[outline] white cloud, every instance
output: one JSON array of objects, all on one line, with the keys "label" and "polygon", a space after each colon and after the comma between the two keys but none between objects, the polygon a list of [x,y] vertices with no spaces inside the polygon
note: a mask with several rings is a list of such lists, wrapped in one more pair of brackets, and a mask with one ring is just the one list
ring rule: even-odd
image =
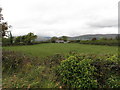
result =
[{"label": "white cloud", "polygon": [[[12,25],[13,27],[12,33],[15,35],[20,35],[25,34],[31,32],[45,36],[63,36],[61,35],[75,36],[84,34],[95,33],[117,33],[117,27],[114,27],[113,29],[112,25],[117,25],[117,21],[118,9],[118,0],[2,0],[3,13],[5,18],[8,22],[8,23]],[[105,28],[104,29],[99,27],[97,28],[92,27],[93,23],[95,26],[95,24],[99,26],[101,25],[102,22],[105,25],[103,26],[111,25],[111,28],[110,26]],[[111,24],[110,25],[108,21],[113,21],[111,20],[115,21]],[[91,24],[91,27],[88,25]],[[105,21],[106,23],[103,22]]]}]

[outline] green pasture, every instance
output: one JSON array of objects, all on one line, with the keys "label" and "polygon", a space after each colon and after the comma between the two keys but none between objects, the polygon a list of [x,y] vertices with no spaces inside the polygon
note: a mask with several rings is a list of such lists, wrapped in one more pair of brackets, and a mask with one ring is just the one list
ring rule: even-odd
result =
[{"label": "green pasture", "polygon": [[58,54],[66,54],[70,52],[70,51],[74,51],[79,53],[90,54],[114,54],[118,53],[118,47],[116,46],[109,46],[93,45],[88,45],[73,43],[64,43],[66,44],[62,43],[48,43],[44,44],[31,45],[21,46],[11,46],[3,47],[3,49],[8,50],[16,51],[24,53],[30,55],[39,57],[43,57],[52,55],[60,53]]}]

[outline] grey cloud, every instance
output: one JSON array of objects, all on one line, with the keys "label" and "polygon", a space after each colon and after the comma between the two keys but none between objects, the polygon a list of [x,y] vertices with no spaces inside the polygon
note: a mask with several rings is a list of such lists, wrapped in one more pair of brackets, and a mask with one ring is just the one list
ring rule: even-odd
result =
[{"label": "grey cloud", "polygon": [[[32,32],[42,35],[51,36],[58,35],[56,36],[66,35],[70,35],[74,36],[82,34],[93,33],[98,33],[99,31],[105,32],[105,31],[109,33],[110,32],[110,28],[113,33],[117,28],[111,28],[112,27],[117,27],[117,20],[113,20],[116,16],[116,11],[117,7],[114,7],[112,10],[105,7],[109,7],[116,3],[114,0],[110,0],[109,2],[106,0],[102,0],[98,1],[94,0],[90,1],[91,0],[22,0],[18,1],[14,0],[2,0],[4,3],[3,2],[4,8],[3,13],[5,17],[9,24],[13,26],[14,30],[13,29],[13,34],[16,35],[27,33],[31,31],[34,31]],[[107,31],[105,27],[109,27]],[[93,18],[101,19],[99,20],[97,20]],[[106,17],[108,18],[106,21]],[[9,5],[7,4],[6,3],[9,3]],[[21,6],[22,4],[22,8]],[[89,20],[89,24],[88,22]]]},{"label": "grey cloud", "polygon": [[114,20],[105,20],[93,22],[89,23],[88,25],[93,28],[105,28],[118,27],[118,22],[115,18]]}]

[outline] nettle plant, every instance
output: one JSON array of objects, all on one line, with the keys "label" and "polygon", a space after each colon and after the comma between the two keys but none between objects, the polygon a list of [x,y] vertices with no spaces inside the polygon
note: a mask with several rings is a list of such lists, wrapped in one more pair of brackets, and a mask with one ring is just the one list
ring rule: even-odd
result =
[{"label": "nettle plant", "polygon": [[98,84],[97,86],[97,80],[93,77],[95,73],[95,67],[90,64],[93,62],[91,59],[87,59],[79,60],[74,56],[71,56],[67,59],[62,61],[59,67],[58,68],[59,76],[60,74],[62,83],[63,84],[69,87],[76,88],[97,88]]}]

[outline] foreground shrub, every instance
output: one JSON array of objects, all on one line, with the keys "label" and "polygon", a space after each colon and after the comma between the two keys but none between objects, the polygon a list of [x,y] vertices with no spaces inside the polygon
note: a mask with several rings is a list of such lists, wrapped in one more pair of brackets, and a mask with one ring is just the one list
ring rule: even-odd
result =
[{"label": "foreground shrub", "polygon": [[59,67],[58,68],[57,72],[58,78],[61,83],[62,87],[66,86],[69,87],[80,88],[78,87],[89,88],[97,88],[95,87],[102,88],[119,88],[120,86],[120,82],[119,84],[120,78],[120,61],[118,57],[118,55],[112,55],[108,54],[104,55],[84,54],[72,54],[68,57],[67,55],[67,59],[62,61]]},{"label": "foreground shrub", "polygon": [[[60,54],[55,54],[57,55],[47,57],[42,59],[35,58],[33,57],[27,56],[23,54],[11,51],[3,51],[3,60],[2,64],[3,70],[3,81],[3,88],[51,88],[60,87],[79,88],[119,88],[120,86],[120,64],[120,60],[117,55],[108,54],[104,55],[103,54],[99,55],[91,54],[79,54],[75,51],[71,51],[68,55],[64,56]],[[56,70],[57,68],[57,73],[55,73],[54,69]]]},{"label": "foreground shrub", "polygon": [[93,71],[95,71],[95,67],[90,65],[92,62],[92,60],[88,59],[84,59],[80,61],[75,57],[74,56],[70,56],[69,58],[61,62],[60,66],[58,67],[58,71],[61,77],[61,79],[62,83],[68,86],[68,87],[81,88],[81,87],[84,88],[96,88],[97,86],[97,81],[93,76],[95,72]]}]

